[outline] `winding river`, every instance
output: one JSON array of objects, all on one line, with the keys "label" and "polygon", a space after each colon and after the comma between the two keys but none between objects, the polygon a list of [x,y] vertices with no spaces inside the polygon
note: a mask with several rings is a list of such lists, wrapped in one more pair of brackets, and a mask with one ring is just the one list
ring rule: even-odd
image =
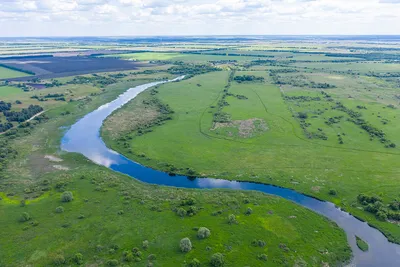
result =
[{"label": "winding river", "polygon": [[[61,148],[66,151],[80,153],[94,162],[107,167],[115,171],[126,174],[146,183],[185,188],[209,189],[220,188],[236,190],[254,190],[285,198],[314,211],[337,223],[347,234],[348,241],[353,251],[352,266],[380,266],[384,267],[395,266],[400,266],[400,246],[389,242],[383,234],[366,223],[359,220],[348,213],[336,208],[332,203],[320,201],[289,189],[281,188],[273,186],[246,182],[231,181],[219,179],[205,178],[189,179],[185,176],[171,176],[167,174],[141,165],[130,160],[118,153],[108,148],[100,137],[100,129],[104,120],[114,111],[124,105],[143,91],[151,87],[168,82],[176,82],[184,77],[179,77],[173,80],[154,82],[134,87],[128,90],[113,101],[100,107],[96,110],[88,114],[71,126],[62,139]],[[363,252],[356,246],[355,235],[359,236],[369,244],[369,252]]]}]

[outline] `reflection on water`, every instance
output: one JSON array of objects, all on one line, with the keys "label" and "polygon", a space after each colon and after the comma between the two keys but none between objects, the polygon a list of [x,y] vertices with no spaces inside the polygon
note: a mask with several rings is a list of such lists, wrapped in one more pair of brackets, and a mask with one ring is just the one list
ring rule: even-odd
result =
[{"label": "reflection on water", "polygon": [[[135,87],[130,89],[113,101],[100,107],[72,125],[65,135],[62,140],[62,149],[71,152],[77,152],[82,154],[97,164],[105,166],[114,170],[131,176],[146,183],[187,188],[211,189],[216,188],[222,189],[245,190],[252,190],[282,197],[297,203],[325,216],[338,224],[347,234],[349,242],[353,250],[354,258],[352,262],[358,266],[400,266],[400,246],[387,241],[383,234],[347,213],[336,208],[332,203],[320,201],[288,189],[267,185],[245,182],[232,181],[208,178],[190,179],[184,176],[171,176],[165,173],[148,168],[132,161],[112,150],[108,149],[100,137],[99,132],[104,119],[117,109],[135,97],[139,93],[150,87],[167,82],[155,82]],[[355,234],[369,243],[369,252],[362,252],[357,248],[355,240]],[[180,77],[171,81],[181,80],[184,77]]]}]

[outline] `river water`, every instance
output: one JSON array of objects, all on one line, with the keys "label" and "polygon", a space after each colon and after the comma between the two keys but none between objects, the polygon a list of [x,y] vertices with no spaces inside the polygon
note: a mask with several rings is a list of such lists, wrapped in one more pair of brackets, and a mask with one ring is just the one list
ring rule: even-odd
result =
[{"label": "river water", "polygon": [[[143,91],[151,87],[167,82],[178,82],[183,76],[170,81],[153,82],[135,87],[128,90],[113,101],[106,104],[88,114],[71,126],[62,139],[61,148],[66,151],[79,153],[96,163],[107,167],[115,171],[126,174],[145,183],[184,188],[211,189],[222,188],[236,190],[254,190],[285,198],[314,211],[326,217],[335,222],[345,231],[354,256],[352,262],[353,266],[380,267],[400,266],[400,246],[389,242],[382,233],[347,213],[335,207],[332,203],[320,201],[289,189],[281,188],[269,185],[209,178],[189,179],[185,176],[171,176],[167,174],[141,165],[128,159],[120,154],[106,147],[100,136],[100,129],[104,120],[114,111],[124,105]],[[369,244],[369,252],[363,252],[356,246],[355,235],[359,236]]]}]

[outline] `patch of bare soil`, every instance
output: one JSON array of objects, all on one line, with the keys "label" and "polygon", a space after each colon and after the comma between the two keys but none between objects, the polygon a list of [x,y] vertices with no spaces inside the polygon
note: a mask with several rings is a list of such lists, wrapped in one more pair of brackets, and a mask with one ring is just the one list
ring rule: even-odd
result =
[{"label": "patch of bare soil", "polygon": [[[210,130],[215,130],[219,128],[237,128],[239,137],[244,138],[249,138],[253,137],[258,134],[259,134],[268,130],[268,128],[265,121],[261,119],[257,118],[251,118],[253,119],[243,120],[236,120],[226,123],[215,123],[212,129]],[[230,131],[229,135],[231,136],[232,134]]]},{"label": "patch of bare soil", "polygon": [[52,162],[61,162],[64,161],[60,158],[50,155],[45,155],[44,158],[45,158]]}]

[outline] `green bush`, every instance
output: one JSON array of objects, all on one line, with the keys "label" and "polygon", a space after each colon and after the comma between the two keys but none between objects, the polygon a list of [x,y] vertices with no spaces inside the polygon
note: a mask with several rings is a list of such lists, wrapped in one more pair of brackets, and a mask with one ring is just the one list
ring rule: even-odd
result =
[{"label": "green bush", "polygon": [[210,230],[208,228],[204,227],[200,227],[200,228],[197,233],[197,237],[201,239],[203,239],[208,238],[211,234]]},{"label": "green bush", "polygon": [[61,206],[60,206],[56,208],[55,211],[57,213],[63,213],[64,212],[64,208]]},{"label": "green bush", "polygon": [[186,210],[182,208],[178,208],[177,211],[177,215],[181,217],[183,217],[187,214]]},{"label": "green bush", "polygon": [[59,266],[65,264],[66,261],[63,255],[56,255],[55,257],[54,255],[53,262],[53,263],[55,266]]},{"label": "green bush", "polygon": [[188,265],[190,267],[199,267],[201,264],[199,260],[195,258],[193,259],[192,260]]},{"label": "green bush", "polygon": [[333,196],[337,195],[337,191],[334,189],[330,189],[329,192],[329,194]]},{"label": "green bush", "polygon": [[76,264],[80,265],[83,264],[83,255],[80,253],[76,253],[74,256],[73,260]]},{"label": "green bush", "polygon": [[142,248],[145,250],[147,250],[149,246],[149,241],[148,240],[144,240],[142,243]]},{"label": "green bush", "polygon": [[233,214],[232,214],[228,216],[228,223],[231,224],[237,224],[236,216]]},{"label": "green bush", "polygon": [[128,251],[124,251],[123,254],[123,260],[127,262],[132,262],[134,260],[134,256],[132,252]]},{"label": "green bush", "polygon": [[151,254],[148,256],[148,260],[156,260],[156,255],[155,254]]},{"label": "green bush", "polygon": [[20,221],[21,222],[25,222],[30,220],[31,219],[30,215],[26,212],[24,212],[21,214]]},{"label": "green bush", "polygon": [[61,201],[64,202],[71,202],[73,200],[73,196],[72,192],[68,191],[65,191],[61,196]]},{"label": "green bush", "polygon": [[248,207],[245,213],[247,215],[251,215],[253,212],[253,210],[249,207]]},{"label": "green bush", "polygon": [[180,248],[182,252],[189,252],[192,248],[192,244],[189,238],[186,237],[186,238],[181,239],[180,244]]},{"label": "green bush", "polygon": [[265,254],[261,254],[257,256],[258,259],[263,261],[267,261],[268,260],[268,256]]},{"label": "green bush", "polygon": [[220,253],[216,253],[212,255],[210,264],[212,265],[210,266],[216,267],[220,267],[224,266],[224,256]]},{"label": "green bush", "polygon": [[118,260],[114,259],[110,260],[108,260],[106,264],[108,265],[106,266],[118,266],[119,262]]}]

